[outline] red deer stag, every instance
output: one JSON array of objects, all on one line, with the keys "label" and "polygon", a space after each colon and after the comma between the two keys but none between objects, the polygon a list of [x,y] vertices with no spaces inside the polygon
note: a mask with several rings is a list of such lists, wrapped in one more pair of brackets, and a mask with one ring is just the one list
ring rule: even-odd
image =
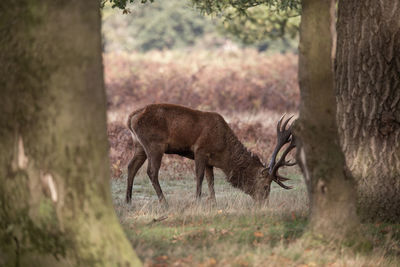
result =
[{"label": "red deer stag", "polygon": [[[238,139],[221,115],[213,112],[204,112],[177,105],[167,104],[153,104],[132,112],[129,116],[127,125],[132,134],[134,145],[134,155],[128,166],[128,178],[126,196],[127,203],[131,201],[134,177],[147,158],[149,159],[147,173],[161,203],[167,204],[159,183],[158,174],[163,154],[177,154],[194,160],[197,184],[196,193],[197,200],[201,197],[202,184],[205,173],[208,185],[211,200],[215,201],[213,166],[219,168],[226,174],[228,182],[242,190],[258,202],[267,199],[270,191],[270,185],[272,180],[285,189],[292,189],[281,182],[289,179],[278,175],[278,169],[282,166],[291,166],[295,164],[285,160],[286,155],[296,146],[291,131],[291,126],[286,129],[287,124],[291,118],[287,119],[281,127],[283,116],[277,124],[277,135],[278,141],[268,168],[263,164],[257,156],[247,150]],[[280,150],[287,142],[289,144],[279,160],[275,159]]]}]

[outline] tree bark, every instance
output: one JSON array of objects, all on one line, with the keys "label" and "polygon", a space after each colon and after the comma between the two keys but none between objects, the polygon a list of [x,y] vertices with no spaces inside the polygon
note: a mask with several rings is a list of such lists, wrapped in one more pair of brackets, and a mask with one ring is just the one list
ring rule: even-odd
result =
[{"label": "tree bark", "polygon": [[310,221],[311,231],[316,234],[321,234],[327,237],[336,238],[341,238],[354,229],[358,222],[355,204],[354,184],[351,176],[346,170],[345,159],[340,147],[335,117],[336,111],[333,70],[331,62],[332,36],[330,31],[331,21],[331,5],[335,1],[325,0],[303,0],[302,5],[302,17],[300,31],[299,79],[301,96],[300,115],[295,128],[296,139],[298,144],[297,157],[303,172],[309,192],[311,205],[310,212]]},{"label": "tree bark", "polygon": [[381,1],[375,0],[361,1],[339,1],[337,30],[338,34],[338,46],[336,62],[336,95],[338,106],[337,117],[342,148],[346,156],[346,161],[357,183],[359,213],[363,219],[399,222],[400,218],[400,52],[400,1],[386,0]]},{"label": "tree bark", "polygon": [[113,210],[109,185],[109,169],[107,153],[105,102],[102,68],[99,1],[57,1],[53,0],[27,1],[1,1],[0,6],[0,89],[0,184],[0,266],[135,266],[141,264],[124,235]]}]

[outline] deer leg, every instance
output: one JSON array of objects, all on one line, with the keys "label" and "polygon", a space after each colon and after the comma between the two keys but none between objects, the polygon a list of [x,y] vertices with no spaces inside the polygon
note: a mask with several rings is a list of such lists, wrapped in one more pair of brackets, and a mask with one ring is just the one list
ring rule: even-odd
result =
[{"label": "deer leg", "polygon": [[210,193],[209,200],[215,203],[216,201],[214,187],[214,180],[213,167],[208,165],[207,164],[205,171],[207,181],[208,185],[209,193]]},{"label": "deer leg", "polygon": [[132,190],[134,179],[136,175],[137,172],[143,164],[147,158],[147,157],[141,145],[137,144],[135,146],[135,150],[133,158],[131,160],[128,165],[128,178],[127,183],[126,198],[126,202],[129,203],[131,202],[132,194]]},{"label": "deer leg", "polygon": [[200,154],[196,154],[195,157],[195,161],[196,179],[197,186],[196,189],[196,199],[199,200],[200,200],[202,191],[202,183],[204,178],[205,168],[206,166],[205,157],[204,157]]},{"label": "deer leg", "polygon": [[149,161],[148,166],[147,173],[156,192],[159,200],[163,205],[168,206],[167,202],[161,189],[159,182],[158,176],[162,158],[163,154],[164,153],[160,151],[154,152],[154,149],[153,152],[149,155],[148,156]]}]

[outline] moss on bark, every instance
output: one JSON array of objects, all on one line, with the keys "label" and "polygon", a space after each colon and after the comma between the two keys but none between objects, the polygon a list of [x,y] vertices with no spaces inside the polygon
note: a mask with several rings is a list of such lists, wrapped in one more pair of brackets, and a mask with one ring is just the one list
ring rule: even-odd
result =
[{"label": "moss on bark", "polygon": [[114,214],[109,187],[109,173],[107,153],[105,98],[102,69],[99,3],[95,1],[8,1],[0,3],[0,9],[4,11],[0,19],[1,30],[0,49],[0,83],[2,104],[0,108],[0,186],[0,253],[2,257],[0,264],[19,266],[134,266],[140,263],[124,234]]}]

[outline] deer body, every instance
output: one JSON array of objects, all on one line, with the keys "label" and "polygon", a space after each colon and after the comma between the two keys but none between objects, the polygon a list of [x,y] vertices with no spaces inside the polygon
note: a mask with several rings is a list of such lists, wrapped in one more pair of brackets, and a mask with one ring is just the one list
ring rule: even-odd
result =
[{"label": "deer body", "polygon": [[226,174],[229,182],[235,187],[239,188],[257,200],[265,199],[268,195],[270,183],[273,179],[266,168],[257,156],[248,151],[238,139],[221,115],[217,113],[200,111],[181,106],[169,104],[153,104],[133,112],[129,116],[127,125],[132,134],[135,150],[134,155],[128,166],[128,183],[126,195],[127,203],[131,200],[133,182],[135,175],[146,159],[149,159],[147,173],[160,201],[166,203],[165,199],[158,181],[158,174],[163,154],[175,154],[195,160],[196,184],[196,197],[201,198],[201,186],[205,175],[207,179],[211,200],[215,201],[213,166],[219,168]]}]

